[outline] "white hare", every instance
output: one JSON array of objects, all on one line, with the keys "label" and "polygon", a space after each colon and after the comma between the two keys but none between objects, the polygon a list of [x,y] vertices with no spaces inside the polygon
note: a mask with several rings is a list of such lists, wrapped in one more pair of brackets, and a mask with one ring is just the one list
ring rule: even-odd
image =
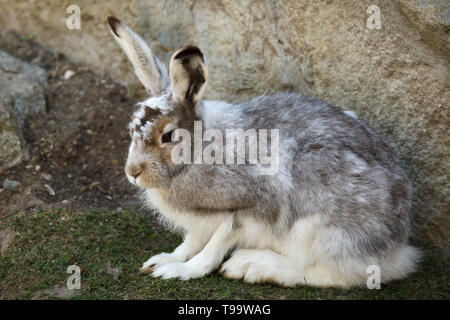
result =
[{"label": "white hare", "polygon": [[[155,57],[142,39],[116,18],[108,17],[112,34],[133,64],[136,74],[151,96],[134,113],[129,127],[132,138],[125,170],[129,181],[142,189],[144,201],[169,225],[183,233],[185,241],[172,252],[155,255],[142,265],[141,271],[151,273],[154,277],[188,279],[201,277],[219,268],[224,277],[252,282],[272,282],[287,286],[300,284],[324,287],[348,287],[367,284],[369,266],[375,265],[380,268],[381,282],[401,278],[415,270],[420,254],[418,250],[408,245],[410,230],[411,183],[394,153],[366,126],[351,113],[311,97],[290,93],[262,96],[240,104],[201,100],[207,80],[207,73],[202,52],[197,47],[187,46],[175,52],[170,61],[169,70]],[[261,164],[176,164],[171,157],[172,151],[180,142],[173,139],[174,129],[194,130],[194,121],[202,121],[203,130],[214,128],[224,132],[229,128],[279,130],[279,156],[278,171],[272,175],[261,175]]]}]

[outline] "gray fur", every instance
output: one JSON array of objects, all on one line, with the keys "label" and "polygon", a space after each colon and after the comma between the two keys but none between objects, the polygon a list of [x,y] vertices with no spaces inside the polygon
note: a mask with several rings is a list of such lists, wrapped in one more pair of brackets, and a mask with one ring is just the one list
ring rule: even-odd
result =
[{"label": "gray fur", "polygon": [[[353,254],[360,256],[375,256],[390,248],[406,243],[410,233],[410,222],[411,184],[394,153],[367,127],[357,120],[345,114],[341,109],[311,97],[290,93],[281,93],[273,95],[260,97],[236,106],[240,113],[239,121],[232,123],[215,123],[215,127],[224,130],[231,127],[246,129],[253,128],[278,128],[280,132],[280,174],[287,171],[291,174],[292,185],[287,189],[280,176],[256,176],[252,165],[187,165],[172,177],[167,200],[180,209],[202,213],[209,212],[239,211],[246,215],[250,214],[267,224],[281,226],[278,232],[286,232],[297,219],[317,213],[322,214],[330,226],[343,230],[354,242]],[[292,138],[297,145],[283,143]],[[287,213],[280,209],[287,208]]]}]

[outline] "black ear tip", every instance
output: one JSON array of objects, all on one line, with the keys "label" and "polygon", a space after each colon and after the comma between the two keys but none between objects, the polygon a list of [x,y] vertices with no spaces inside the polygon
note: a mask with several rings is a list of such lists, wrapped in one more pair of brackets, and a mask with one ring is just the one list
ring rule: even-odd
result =
[{"label": "black ear tip", "polygon": [[112,16],[110,16],[107,18],[108,24],[109,24],[111,29],[118,38],[119,36],[117,32],[116,29],[119,24],[121,24],[121,21],[118,19]]},{"label": "black ear tip", "polygon": [[195,46],[191,45],[188,45],[188,46],[181,48],[176,55],[175,57],[174,55],[174,59],[182,59],[187,56],[191,55],[195,55],[200,56],[202,60],[204,60],[203,55],[203,54],[199,48]]}]

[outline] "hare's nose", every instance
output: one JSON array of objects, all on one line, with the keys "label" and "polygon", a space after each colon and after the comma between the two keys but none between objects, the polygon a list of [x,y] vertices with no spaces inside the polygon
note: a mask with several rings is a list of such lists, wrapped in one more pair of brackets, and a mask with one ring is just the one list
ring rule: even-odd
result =
[{"label": "hare's nose", "polygon": [[142,168],[139,166],[127,166],[126,170],[128,174],[136,179],[142,172]]},{"label": "hare's nose", "polygon": [[133,172],[132,175],[135,179],[136,178],[141,174],[142,170],[139,169],[139,170]]},{"label": "hare's nose", "polygon": [[142,173],[142,169],[138,167],[136,167],[132,170],[131,177],[132,175],[135,179],[136,178]]}]

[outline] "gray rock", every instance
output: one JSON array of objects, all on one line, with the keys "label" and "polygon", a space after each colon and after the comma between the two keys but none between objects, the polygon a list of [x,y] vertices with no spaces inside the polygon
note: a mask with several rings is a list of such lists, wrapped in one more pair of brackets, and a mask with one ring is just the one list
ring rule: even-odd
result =
[{"label": "gray rock", "polygon": [[13,190],[19,187],[20,186],[20,182],[12,180],[6,179],[3,182],[3,188],[10,190]]},{"label": "gray rock", "polygon": [[6,251],[10,245],[13,241],[15,236],[15,232],[10,228],[6,228],[8,229],[0,230],[0,256],[3,257],[5,256]]},{"label": "gray rock", "polygon": [[46,71],[39,67],[26,63],[11,56],[0,50],[0,172],[6,168],[11,167],[29,158],[29,154],[24,141],[22,131],[24,123],[26,117],[32,114],[36,114],[45,110],[45,101],[43,89],[46,84],[47,79],[47,75]]},{"label": "gray rock", "polygon": [[33,293],[31,297],[31,300],[38,300],[51,298],[62,299],[68,299],[76,295],[77,293],[77,289],[68,289],[66,285],[54,285],[53,287],[43,290],[39,290]]},{"label": "gray rock", "polygon": [[2,102],[0,99],[0,172],[7,167],[11,167],[29,158],[29,154],[24,142],[22,134],[16,119],[12,101],[8,99],[4,99]]}]

